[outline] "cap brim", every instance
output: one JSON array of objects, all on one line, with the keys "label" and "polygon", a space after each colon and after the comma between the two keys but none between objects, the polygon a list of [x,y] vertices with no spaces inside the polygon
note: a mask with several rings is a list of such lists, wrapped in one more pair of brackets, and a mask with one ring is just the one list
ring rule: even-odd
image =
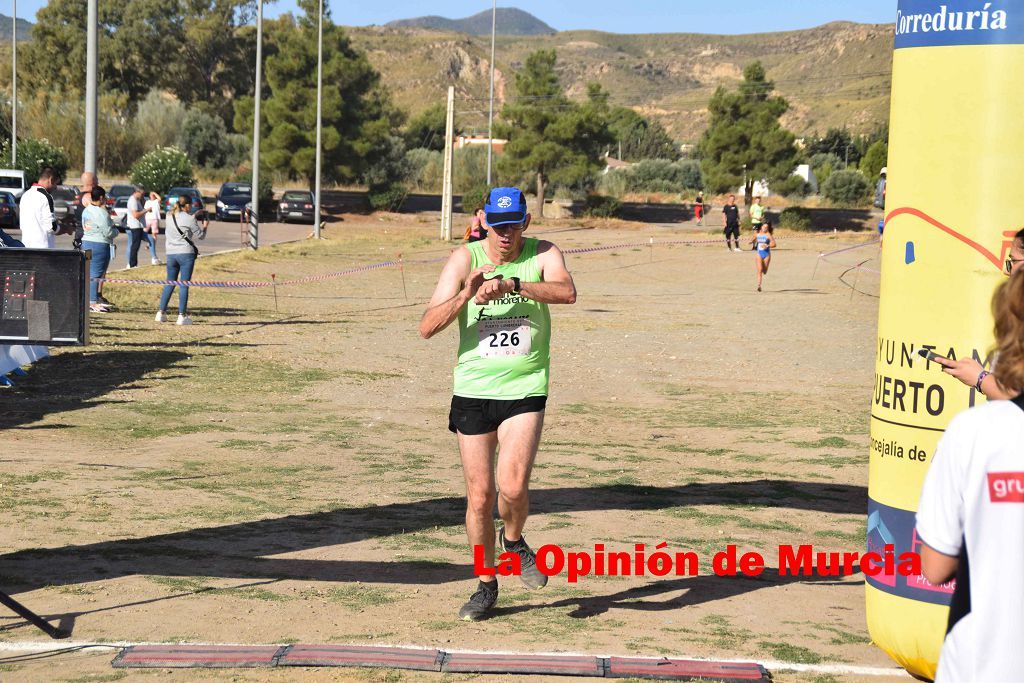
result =
[{"label": "cap brim", "polygon": [[517,212],[509,213],[486,213],[485,217],[486,221],[489,226],[498,226],[514,224],[522,224],[525,220],[525,213]]}]

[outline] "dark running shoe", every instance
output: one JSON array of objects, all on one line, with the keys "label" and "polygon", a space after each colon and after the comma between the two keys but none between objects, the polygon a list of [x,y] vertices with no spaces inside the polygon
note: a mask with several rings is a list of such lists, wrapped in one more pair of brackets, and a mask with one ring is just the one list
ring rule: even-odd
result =
[{"label": "dark running shoe", "polygon": [[532,589],[537,589],[545,587],[549,579],[536,567],[536,556],[523,537],[513,544],[504,537],[504,527],[499,534],[499,543],[502,551],[515,553],[520,557],[521,569],[520,578],[523,584]]},{"label": "dark running shoe", "polygon": [[493,590],[488,590],[481,582],[477,590],[473,593],[468,601],[459,611],[459,619],[466,621],[479,621],[484,619],[497,602],[498,590],[496,584]]}]

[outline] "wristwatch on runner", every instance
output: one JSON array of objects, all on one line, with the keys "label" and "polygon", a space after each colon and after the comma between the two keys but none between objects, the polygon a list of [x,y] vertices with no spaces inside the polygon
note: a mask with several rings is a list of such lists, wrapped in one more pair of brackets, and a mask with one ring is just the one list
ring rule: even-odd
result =
[{"label": "wristwatch on runner", "polygon": [[516,294],[521,293],[521,281],[519,277],[512,276],[510,279],[513,284],[513,288],[512,292]]}]

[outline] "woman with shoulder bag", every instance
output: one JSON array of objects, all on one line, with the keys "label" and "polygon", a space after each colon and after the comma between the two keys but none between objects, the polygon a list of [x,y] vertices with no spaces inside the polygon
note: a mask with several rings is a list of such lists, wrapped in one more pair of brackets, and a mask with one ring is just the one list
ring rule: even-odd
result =
[{"label": "woman with shoulder bag", "polygon": [[[191,279],[196,259],[200,253],[194,242],[205,238],[206,232],[190,214],[191,200],[187,195],[179,196],[177,203],[173,206],[166,219],[165,246],[167,273],[167,281],[187,281]],[[176,325],[192,325],[192,320],[187,315],[188,287],[184,286],[179,289],[179,313]],[[175,286],[167,284],[163,290],[155,320],[159,322],[167,322],[166,310]]]}]

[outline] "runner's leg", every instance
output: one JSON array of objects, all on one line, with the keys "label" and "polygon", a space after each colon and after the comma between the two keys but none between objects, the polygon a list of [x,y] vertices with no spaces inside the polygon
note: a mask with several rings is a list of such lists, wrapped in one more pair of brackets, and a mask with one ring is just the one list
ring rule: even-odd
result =
[{"label": "runner's leg", "polygon": [[[466,486],[467,500],[466,523],[467,534],[471,548],[477,545],[483,545],[486,567],[493,567],[495,556],[495,536],[493,513],[496,497],[494,471],[494,455],[498,440],[496,431],[479,435],[457,434]],[[494,581],[494,576],[480,577],[482,581]]]},{"label": "runner's leg", "polygon": [[516,415],[502,422],[497,433],[500,450],[497,467],[498,509],[505,526],[505,538],[514,543],[521,537],[529,512],[529,482],[543,427],[544,410]]}]

